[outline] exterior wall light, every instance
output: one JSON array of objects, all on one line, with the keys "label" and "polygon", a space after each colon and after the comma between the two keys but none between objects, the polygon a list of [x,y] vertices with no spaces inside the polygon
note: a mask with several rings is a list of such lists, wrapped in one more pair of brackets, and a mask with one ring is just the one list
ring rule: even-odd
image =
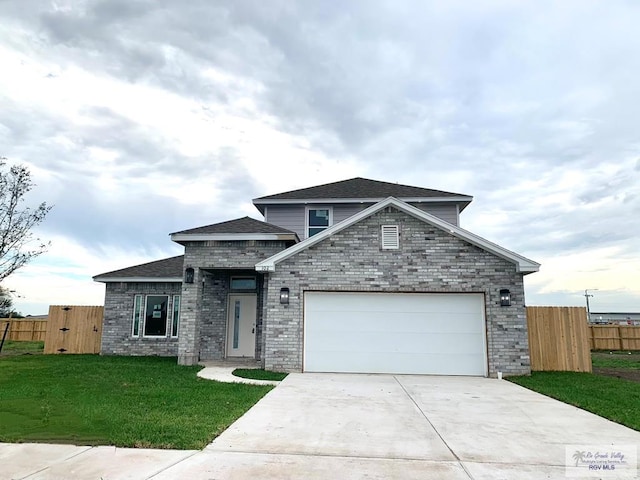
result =
[{"label": "exterior wall light", "polygon": [[188,284],[190,284],[194,283],[194,269],[190,267],[185,269],[185,275],[184,282]]},{"label": "exterior wall light", "polygon": [[510,291],[507,289],[501,289],[500,292],[500,305],[503,307],[507,306],[511,306],[511,300]]},{"label": "exterior wall light", "polygon": [[280,293],[280,303],[283,304],[289,304],[289,288],[281,288]]}]

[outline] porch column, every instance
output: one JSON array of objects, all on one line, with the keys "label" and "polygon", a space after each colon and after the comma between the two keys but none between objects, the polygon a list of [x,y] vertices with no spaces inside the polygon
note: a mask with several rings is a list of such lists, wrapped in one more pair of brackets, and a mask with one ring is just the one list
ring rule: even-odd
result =
[{"label": "porch column", "polygon": [[183,365],[194,365],[198,363],[200,354],[200,325],[202,318],[203,273],[201,269],[194,266],[194,279],[193,283],[182,283],[182,294],[179,331],[178,350],[178,364]]}]

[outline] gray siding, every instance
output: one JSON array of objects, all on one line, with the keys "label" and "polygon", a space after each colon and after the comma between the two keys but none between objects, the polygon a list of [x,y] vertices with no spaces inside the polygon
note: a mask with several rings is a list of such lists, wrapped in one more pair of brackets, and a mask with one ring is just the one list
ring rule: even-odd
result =
[{"label": "gray siding", "polygon": [[[530,373],[530,362],[524,300],[523,279],[514,264],[448,234],[441,230],[394,209],[390,208],[377,213],[299,253],[276,266],[276,271],[269,273],[264,326],[265,343],[264,356],[265,369],[300,371],[303,367],[303,293],[308,290],[333,291],[455,293],[484,293],[487,330],[488,370],[493,377],[498,370],[508,375]],[[380,227],[383,223],[400,225],[400,248],[396,250],[382,250],[380,246]],[[500,307],[499,291],[502,287],[511,290],[512,306]],[[278,300],[278,293],[281,287],[290,288],[290,305],[281,305]]]},{"label": "gray siding", "polygon": [[367,208],[373,204],[370,203],[362,203],[358,204],[342,204],[334,205],[333,210],[333,223],[336,224],[342,221]]},{"label": "gray siding", "polygon": [[305,229],[306,217],[306,207],[319,208],[331,206],[333,209],[333,223],[336,224],[348,218],[358,212],[371,205],[371,203],[366,204],[342,204],[330,205],[326,204],[292,205],[282,205],[268,206],[266,213],[265,220],[267,222],[296,232],[301,240],[307,238]]},{"label": "gray siding", "polygon": [[416,202],[410,204],[416,207],[445,221],[452,224],[459,226],[459,218],[456,204],[452,203],[442,203]]},{"label": "gray siding", "polygon": [[134,296],[138,294],[145,295],[169,295],[168,320],[171,322],[173,295],[181,295],[181,283],[107,283],[106,288],[104,314],[103,331],[101,343],[101,355],[143,355],[176,356],[178,352],[178,339],[169,337],[153,338],[144,338],[141,333],[139,337],[132,337],[132,330],[134,307]]},{"label": "gray siding", "polygon": [[270,223],[295,232],[302,241],[306,237],[304,232],[305,218],[305,205],[269,205],[266,210],[265,215],[265,221]]},{"label": "gray siding", "polygon": [[[296,232],[301,240],[306,239],[305,224],[306,207],[322,207],[333,206],[333,223],[336,224],[346,219],[372,205],[372,203],[345,203],[332,205],[324,204],[311,204],[307,205],[303,204],[291,205],[269,205],[266,210],[265,221],[267,222]],[[416,207],[441,219],[455,225],[459,225],[458,213],[455,203],[443,203],[417,202],[411,204]]]}]

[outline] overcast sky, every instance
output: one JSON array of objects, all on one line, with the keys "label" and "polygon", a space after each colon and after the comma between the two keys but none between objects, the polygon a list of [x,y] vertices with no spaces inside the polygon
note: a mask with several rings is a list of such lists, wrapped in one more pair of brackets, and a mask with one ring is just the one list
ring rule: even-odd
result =
[{"label": "overcast sky", "polygon": [[5,281],[22,296],[15,303],[24,314],[46,313],[48,304],[103,304],[105,287],[90,280],[96,274],[182,253],[167,237],[170,232],[248,215],[262,219],[251,198],[358,176],[468,194],[475,199],[461,216],[461,226],[543,264],[540,272],[525,277],[528,305],[584,305],[584,289],[597,289],[591,302],[593,311],[640,311],[640,33],[640,1],[445,1],[182,1],[130,0],[72,1],[0,0],[0,156],[28,165],[38,186],[30,193],[30,202],[46,201],[56,206],[36,233],[52,243],[49,252]]}]

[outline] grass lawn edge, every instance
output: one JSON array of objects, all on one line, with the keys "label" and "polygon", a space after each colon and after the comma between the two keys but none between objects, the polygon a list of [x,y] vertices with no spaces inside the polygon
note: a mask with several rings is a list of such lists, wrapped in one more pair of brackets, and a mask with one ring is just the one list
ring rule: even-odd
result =
[{"label": "grass lawn edge", "polygon": [[[504,379],[510,382],[532,391],[596,415],[640,432],[640,411],[637,407],[640,403],[640,383],[618,378],[604,376],[591,373],[575,372],[532,372],[531,376],[511,376]],[[607,391],[610,396],[603,396],[602,391]]]},{"label": "grass lawn edge", "polygon": [[236,377],[251,379],[256,380],[278,381],[282,381],[289,374],[285,373],[261,369],[237,368],[231,372]]}]

